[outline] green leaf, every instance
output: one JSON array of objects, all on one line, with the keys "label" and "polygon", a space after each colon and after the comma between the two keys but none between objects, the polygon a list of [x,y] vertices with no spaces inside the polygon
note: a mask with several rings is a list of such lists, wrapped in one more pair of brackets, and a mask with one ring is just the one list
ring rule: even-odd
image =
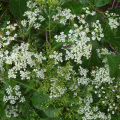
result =
[{"label": "green leaf", "polygon": [[111,77],[113,77],[117,75],[118,74],[116,74],[119,69],[120,60],[120,56],[111,55],[107,55],[108,64],[109,64],[110,73]]},{"label": "green leaf", "polygon": [[98,46],[100,45],[96,42],[96,44],[94,40],[93,42],[93,48],[91,52],[91,58],[90,56],[89,60],[85,58],[84,57],[82,66],[84,67],[92,70],[92,67],[99,66],[99,67],[102,66],[102,62],[100,58],[98,56],[96,49],[96,47],[99,48]]},{"label": "green leaf", "polygon": [[1,118],[5,118],[6,114],[5,116],[5,109],[3,103],[0,107],[0,116]]},{"label": "green leaf", "polygon": [[83,5],[79,2],[81,1],[67,1],[69,2],[65,2],[62,7],[64,8],[68,8],[71,9],[72,13],[78,15],[80,15],[82,10]]},{"label": "green leaf", "polygon": [[59,0],[62,2],[73,1],[71,0]]},{"label": "green leaf", "polygon": [[46,115],[50,118],[54,118],[57,117],[57,109],[54,109],[56,108],[52,105],[50,105],[45,111]]},{"label": "green leaf", "polygon": [[120,113],[116,113],[118,114],[112,115],[112,120],[120,120]]},{"label": "green leaf", "polygon": [[86,0],[79,0],[81,4],[82,3],[84,5],[88,4]]},{"label": "green leaf", "polygon": [[120,48],[120,45],[119,38],[116,38],[120,36],[118,35],[114,35],[114,31],[112,31],[109,25],[106,25],[104,30],[104,34],[105,38],[104,36],[105,40],[106,40],[112,45],[115,47]]},{"label": "green leaf", "polygon": [[81,3],[86,6],[86,5],[89,6],[89,2],[91,4],[94,4],[94,0],[87,0],[89,1],[85,0],[79,0],[80,2]]},{"label": "green leaf", "polygon": [[94,0],[94,3],[96,7],[101,7],[109,3],[110,3],[111,0]]},{"label": "green leaf", "polygon": [[49,120],[49,118],[42,118],[39,120]]},{"label": "green leaf", "polygon": [[41,92],[35,92],[32,97],[31,99],[32,101],[33,106],[38,109],[41,109],[42,110],[46,108],[49,103],[49,97]]},{"label": "green leaf", "polygon": [[10,12],[15,16],[13,17],[18,17],[19,18],[23,16],[23,14],[27,9],[26,2],[29,0],[10,0],[10,5],[9,6]]}]

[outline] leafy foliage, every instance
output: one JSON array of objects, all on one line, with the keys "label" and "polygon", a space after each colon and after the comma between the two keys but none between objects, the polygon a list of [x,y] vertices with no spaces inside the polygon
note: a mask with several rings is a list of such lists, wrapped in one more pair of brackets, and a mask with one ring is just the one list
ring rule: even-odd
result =
[{"label": "leafy foliage", "polygon": [[46,94],[45,96],[42,92],[35,92],[32,97],[31,99],[32,101],[33,106],[38,109],[43,110],[49,105],[46,104],[49,104],[49,98]]},{"label": "leafy foliage", "polygon": [[10,5],[9,6],[10,12],[15,16],[13,17],[20,18],[24,15],[23,14],[27,9],[27,8],[26,4],[28,0],[10,0]]},{"label": "leafy foliage", "polygon": [[105,5],[111,2],[111,0],[94,0],[94,3],[96,7],[100,7]]},{"label": "leafy foliage", "polygon": [[2,19],[0,31],[0,107],[0,119],[3,120],[55,120],[86,120],[91,119],[100,120],[98,119],[112,120],[119,119],[120,115],[120,73],[120,40],[119,42],[120,34],[120,9],[116,8],[105,12],[101,11],[101,7],[111,2],[111,0],[39,0],[35,0],[35,2],[26,0],[10,0],[9,3],[4,3],[2,10],[5,9],[4,13],[0,14]]}]

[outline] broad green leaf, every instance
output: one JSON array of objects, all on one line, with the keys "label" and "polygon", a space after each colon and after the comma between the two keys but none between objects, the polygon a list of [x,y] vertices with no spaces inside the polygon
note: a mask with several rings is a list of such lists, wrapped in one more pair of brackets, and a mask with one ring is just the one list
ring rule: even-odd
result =
[{"label": "broad green leaf", "polygon": [[101,7],[111,2],[111,0],[94,0],[94,3],[96,7]]},{"label": "broad green leaf", "polygon": [[11,13],[15,16],[13,17],[18,17],[19,18],[23,16],[23,14],[27,9],[26,2],[29,0],[11,0],[9,1],[10,3],[9,8]]},{"label": "broad green leaf", "polygon": [[82,2],[83,5],[87,5],[88,6],[90,4],[94,4],[94,0],[79,0],[81,4]]},{"label": "broad green leaf", "polygon": [[[112,31],[109,25],[106,25],[104,31],[104,39],[107,41],[114,47],[120,48],[120,43],[118,38],[116,37],[120,37],[118,35],[116,36],[114,35],[114,31]],[[118,32],[119,32],[119,31],[118,30]]]},{"label": "broad green leaf", "polygon": [[98,43],[95,44],[93,40],[93,44],[92,42],[93,46],[93,48],[91,54],[91,58],[90,56],[89,60],[85,58],[84,57],[82,66],[91,70],[95,69],[96,66],[100,66],[98,67],[102,66],[102,62],[100,58],[98,57],[97,53],[96,48],[100,48],[96,46],[100,46],[96,44]]},{"label": "broad green leaf", "polygon": [[110,73],[111,77],[117,76],[116,75],[116,74],[119,68],[120,60],[120,56],[111,55],[107,55],[108,64],[109,64]]},{"label": "broad green leaf", "polygon": [[79,2],[81,1],[67,1],[69,2],[65,2],[62,7],[64,8],[68,8],[71,9],[72,13],[78,15],[80,15],[82,10],[83,5]]},{"label": "broad green leaf", "polygon": [[41,110],[46,108],[46,107],[49,103],[49,97],[41,92],[35,92],[32,97],[31,99],[32,101],[33,106],[38,109],[42,109]]},{"label": "broad green leaf", "polygon": [[81,4],[82,3],[84,5],[88,4],[86,0],[79,0]]},{"label": "broad green leaf", "polygon": [[120,113],[118,113],[113,115],[112,116],[112,120],[120,120]]},{"label": "broad green leaf", "polygon": [[56,118],[57,116],[57,109],[55,109],[55,107],[51,105],[45,110],[46,115],[50,118]]}]

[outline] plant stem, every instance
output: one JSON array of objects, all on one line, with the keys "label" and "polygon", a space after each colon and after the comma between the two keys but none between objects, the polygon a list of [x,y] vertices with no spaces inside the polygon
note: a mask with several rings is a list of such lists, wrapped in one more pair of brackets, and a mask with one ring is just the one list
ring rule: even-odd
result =
[{"label": "plant stem", "polygon": [[31,89],[33,89],[33,90],[38,92],[38,90],[29,86],[25,84],[12,79],[10,80],[13,80],[15,82],[27,87]]},{"label": "plant stem", "polygon": [[[49,6],[49,41],[51,45],[51,28],[50,24],[51,22],[51,18],[50,17],[51,17],[50,13],[51,7]],[[51,46],[50,45],[50,47],[51,47]]]}]

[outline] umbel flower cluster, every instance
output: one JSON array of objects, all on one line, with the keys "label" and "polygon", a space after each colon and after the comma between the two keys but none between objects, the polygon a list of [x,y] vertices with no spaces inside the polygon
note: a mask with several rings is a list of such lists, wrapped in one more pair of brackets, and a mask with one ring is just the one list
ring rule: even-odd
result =
[{"label": "umbel flower cluster", "polygon": [[[42,110],[49,118],[48,112],[57,115],[56,119],[59,118],[63,119],[94,120],[100,119],[101,120],[110,120],[113,118],[111,116],[119,111],[119,102],[120,95],[119,84],[120,86],[119,78],[115,76],[111,76],[110,71],[109,61],[106,56],[109,55],[114,55],[115,51],[105,46],[101,47],[99,46],[105,42],[104,37],[105,37],[104,30],[101,20],[97,19],[90,23],[86,19],[90,17],[94,17],[97,13],[93,10],[91,10],[87,7],[83,8],[81,15],[73,14],[72,10],[68,8],[63,8],[60,6],[55,9],[51,9],[51,6],[47,7],[39,6],[39,4],[28,1],[27,4],[28,10],[24,14],[24,19],[19,23],[10,24],[10,20],[6,22],[7,24],[6,28],[1,28],[1,30],[4,34],[0,36],[1,39],[0,44],[0,83],[3,87],[4,94],[3,95],[2,102],[5,104],[4,107],[6,118],[12,118],[20,116],[26,119],[25,116],[26,116],[22,109],[27,108],[30,112],[25,113],[33,119],[37,119],[36,116],[41,119],[38,113]],[[105,15],[111,31],[117,30],[120,26],[120,18],[118,14],[106,12]],[[52,29],[58,24],[64,28],[69,24],[69,28],[66,32],[63,28],[63,30],[54,34],[51,33]],[[35,39],[39,40],[46,39],[45,46],[39,47],[34,48]],[[42,37],[41,38],[32,36],[30,32],[36,36],[36,31],[39,32],[43,30],[46,38]],[[50,26],[50,22],[55,23],[55,26],[52,28]],[[52,106],[56,107],[55,110],[48,109]],[[60,109],[57,114],[54,112]],[[19,90],[22,86],[23,90]],[[47,97],[48,95],[48,99],[42,99]],[[22,103],[25,106],[21,107]],[[44,15],[48,15],[47,17]],[[45,30],[44,32],[43,27]],[[25,31],[26,33],[22,32]]]},{"label": "umbel flower cluster", "polygon": [[18,108],[20,103],[24,103],[25,101],[25,97],[24,96],[20,96],[22,95],[20,90],[20,86],[18,85],[16,85],[16,87],[15,85],[13,89],[10,85],[6,90],[7,95],[3,97],[3,102],[6,102],[8,104],[8,103],[10,104],[6,106],[5,110],[6,114],[6,115],[8,118],[12,117],[13,114],[13,117],[17,117],[19,114],[17,113],[20,113],[19,108]]}]

